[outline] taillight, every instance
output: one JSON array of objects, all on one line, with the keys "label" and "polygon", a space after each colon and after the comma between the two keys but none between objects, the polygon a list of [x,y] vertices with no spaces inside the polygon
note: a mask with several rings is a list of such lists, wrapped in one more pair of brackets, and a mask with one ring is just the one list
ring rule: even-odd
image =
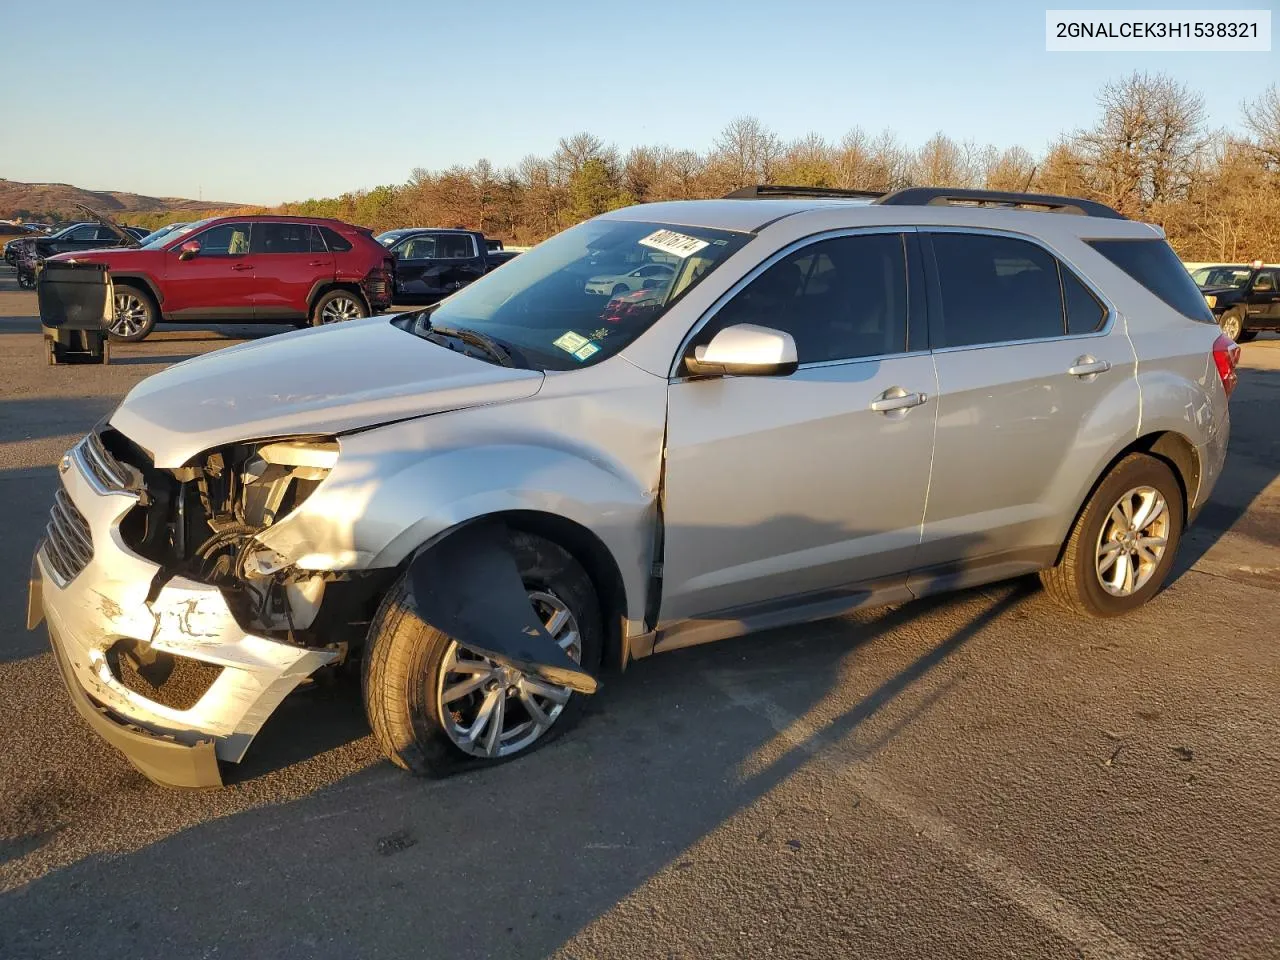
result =
[{"label": "taillight", "polygon": [[1214,343],[1212,356],[1224,388],[1225,393],[1229,397],[1235,388],[1238,382],[1237,368],[1241,350],[1240,346],[1224,334],[1218,336]]}]

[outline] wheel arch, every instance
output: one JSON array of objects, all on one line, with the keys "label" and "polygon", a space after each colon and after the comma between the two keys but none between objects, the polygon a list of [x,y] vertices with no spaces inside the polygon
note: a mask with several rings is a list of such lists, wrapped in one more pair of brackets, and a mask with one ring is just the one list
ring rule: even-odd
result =
[{"label": "wheel arch", "polygon": [[117,274],[113,272],[111,276],[112,284],[128,284],[132,286],[139,287],[149,294],[159,313],[163,304],[163,297],[157,284],[144,274],[137,273]]},{"label": "wheel arch", "polygon": [[626,588],[619,564],[606,544],[592,531],[574,520],[548,512],[526,509],[514,509],[494,512],[471,517],[437,534],[401,562],[405,568],[419,555],[434,548],[447,538],[465,537],[469,528],[475,528],[482,522],[501,521],[510,529],[539,536],[565,549],[583,568],[591,582],[600,604],[606,635],[603,662],[607,668],[624,669],[628,658],[625,647],[627,608]]},{"label": "wheel arch", "polygon": [[1114,454],[1097,473],[1073,516],[1055,557],[1055,564],[1060,563],[1072,531],[1097,489],[1120,461],[1130,454],[1143,453],[1160,460],[1170,467],[1179,485],[1185,522],[1190,523],[1193,518],[1192,507],[1201,483],[1202,469],[1199,453],[1189,439],[1176,431],[1163,430],[1149,433],[1127,444]]},{"label": "wheel arch", "polygon": [[359,284],[355,282],[326,279],[316,282],[313,286],[307,300],[307,315],[310,317],[318,300],[327,294],[340,289],[351,293],[357,297],[364,306],[367,312],[372,316],[372,309]]}]

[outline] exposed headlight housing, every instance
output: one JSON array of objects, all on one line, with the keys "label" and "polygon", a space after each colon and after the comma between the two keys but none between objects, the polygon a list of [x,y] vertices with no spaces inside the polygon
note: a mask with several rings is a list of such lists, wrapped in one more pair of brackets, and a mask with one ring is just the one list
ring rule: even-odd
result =
[{"label": "exposed headlight housing", "polygon": [[302,503],[337,464],[339,449],[336,439],[298,439],[274,441],[257,447],[245,462],[241,473],[242,493],[241,500],[242,522],[254,527],[265,528]]}]

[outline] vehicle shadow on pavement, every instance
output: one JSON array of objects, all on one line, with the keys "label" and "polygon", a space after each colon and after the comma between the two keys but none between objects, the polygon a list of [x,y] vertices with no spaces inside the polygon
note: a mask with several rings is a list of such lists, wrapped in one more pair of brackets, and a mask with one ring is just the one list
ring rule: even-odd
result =
[{"label": "vehicle shadow on pavement", "polygon": [[[411,778],[380,758],[367,735],[355,682],[294,694],[263,731],[230,787],[212,794],[165,791],[142,780],[59,705],[89,762],[113,768],[104,809],[92,793],[59,799],[47,774],[27,768],[45,791],[26,801],[26,834],[11,837],[0,877],[0,956],[37,956],[71,948],[89,922],[98,955],[147,955],[161,944],[176,955],[193,955],[214,944],[230,955],[283,957],[414,956],[542,956],[565,945],[665,870],[680,869],[680,854],[761,801],[812,762],[806,733],[780,743],[777,730],[741,704],[763,696],[820,729],[823,743],[855,738],[855,760],[874,755],[954,688],[955,679],[932,681],[934,671],[1038,590],[1025,580],[688,649],[638,662],[622,676],[610,674],[576,730],[527,758],[435,781]],[[911,638],[916,619],[953,611],[960,623],[939,642],[922,646]],[[827,717],[834,682],[853,670],[866,690],[849,708]],[[34,670],[47,656],[21,664]],[[780,856],[791,851],[778,836]]]},{"label": "vehicle shadow on pavement", "polygon": [[[1239,370],[1240,382],[1230,401],[1232,437],[1222,473],[1209,500],[1194,523],[1186,531],[1170,576],[1171,584],[1200,562],[1229,530],[1238,533],[1280,549],[1280,540],[1262,517],[1249,519],[1246,515],[1257,499],[1280,475],[1280,437],[1275,430],[1276,410],[1280,408],[1280,370],[1245,366],[1243,361]],[[1245,346],[1246,352],[1258,348]]]}]

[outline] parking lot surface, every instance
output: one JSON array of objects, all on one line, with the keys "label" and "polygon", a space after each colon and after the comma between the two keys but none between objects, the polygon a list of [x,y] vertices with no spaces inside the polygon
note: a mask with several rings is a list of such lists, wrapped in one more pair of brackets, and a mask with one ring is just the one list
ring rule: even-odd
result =
[{"label": "parking lot surface", "polygon": [[1226,472],[1198,525],[1185,537],[1172,585],[1148,607],[1123,621],[1083,621],[1063,613],[1027,580],[655,657],[607,679],[579,728],[536,754],[490,771],[439,781],[416,781],[379,759],[352,683],[299,691],[269,723],[225,790],[177,793],[153,786],[87,731],[62,690],[43,630],[24,631],[26,571],[55,488],[57,458],[141,379],[171,363],[284,327],[161,328],[148,342],[115,348],[110,367],[47,367],[34,302],[5,270],[0,278],[0,688],[6,726],[0,756],[0,957],[195,957],[1076,957],[1280,957],[1280,630],[1280,338],[1245,345]]}]

